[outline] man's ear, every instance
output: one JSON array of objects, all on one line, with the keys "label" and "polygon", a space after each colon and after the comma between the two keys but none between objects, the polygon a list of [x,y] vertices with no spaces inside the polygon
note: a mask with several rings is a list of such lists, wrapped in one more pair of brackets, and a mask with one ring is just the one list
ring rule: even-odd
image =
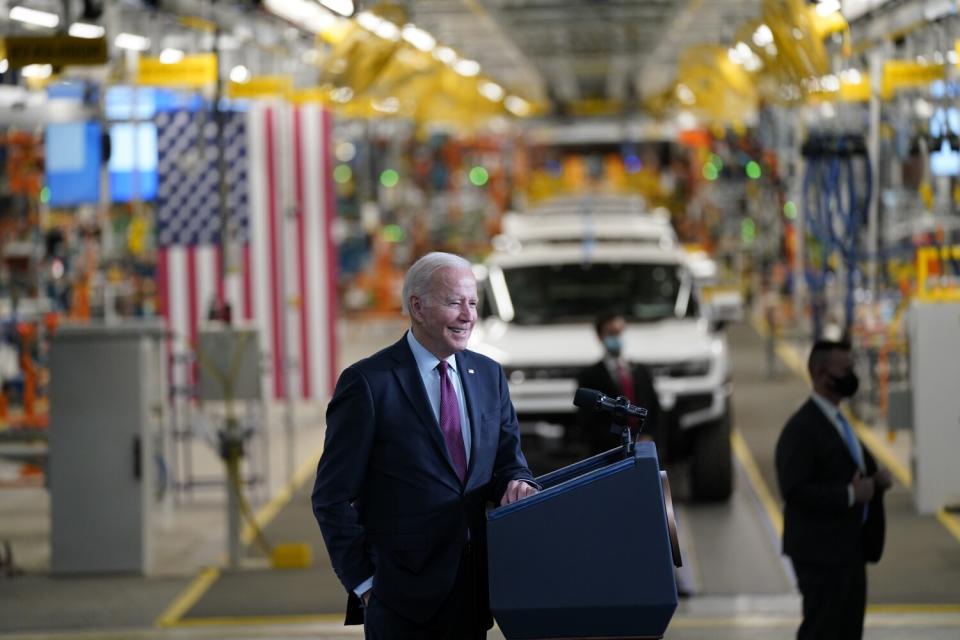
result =
[{"label": "man's ear", "polygon": [[411,295],[408,300],[408,307],[411,318],[419,322],[422,320],[422,302],[420,296]]}]

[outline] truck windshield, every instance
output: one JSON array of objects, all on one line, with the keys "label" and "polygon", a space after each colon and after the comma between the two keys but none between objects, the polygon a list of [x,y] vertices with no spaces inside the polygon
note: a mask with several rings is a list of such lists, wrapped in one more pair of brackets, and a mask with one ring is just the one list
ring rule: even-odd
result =
[{"label": "truck windshield", "polygon": [[[636,263],[595,263],[542,265],[505,268],[503,272],[514,311],[514,322],[520,324],[550,324],[592,321],[602,311],[615,311],[623,314],[628,321],[649,322],[676,317],[678,295],[689,290],[682,286],[680,271],[676,265]],[[694,312],[693,304],[685,305],[688,315]]]}]

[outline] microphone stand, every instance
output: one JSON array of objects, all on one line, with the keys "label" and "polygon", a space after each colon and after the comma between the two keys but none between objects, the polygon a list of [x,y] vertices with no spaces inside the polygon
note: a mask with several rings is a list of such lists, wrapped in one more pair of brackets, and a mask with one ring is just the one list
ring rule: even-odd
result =
[{"label": "microphone stand", "polygon": [[[631,439],[630,430],[628,419],[627,407],[629,403],[625,397],[622,396],[616,400],[618,405],[613,411],[613,417],[610,429],[611,433],[619,433],[621,437],[621,442],[623,458],[627,459],[632,456],[634,443]],[[644,425],[646,417],[646,410],[642,409],[644,415],[634,416],[638,421],[636,438],[638,442]]]}]

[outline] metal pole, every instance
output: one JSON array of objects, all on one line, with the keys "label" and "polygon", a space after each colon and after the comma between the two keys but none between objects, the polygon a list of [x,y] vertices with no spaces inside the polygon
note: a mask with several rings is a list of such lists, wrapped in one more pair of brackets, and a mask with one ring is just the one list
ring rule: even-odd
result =
[{"label": "metal pole", "polygon": [[[227,511],[229,564],[231,568],[239,567],[241,555],[240,531],[241,527],[240,493],[243,489],[241,475],[242,443],[239,422],[234,413],[232,397],[227,397],[226,402],[225,433],[224,438],[225,444],[224,458],[227,474]],[[220,68],[221,29],[218,23],[215,29],[213,43],[217,71],[216,86],[212,107],[216,128],[217,166],[219,183],[220,255],[217,268],[219,280],[225,279],[230,215],[227,204],[227,189],[224,130],[226,117],[221,103],[223,96],[223,75]],[[219,319],[224,319],[222,314],[224,301],[218,297],[215,303]]]},{"label": "metal pole", "polygon": [[872,172],[872,187],[869,197],[867,233],[867,290],[870,294],[869,301],[874,304],[877,300],[879,252],[879,204],[880,166],[880,129],[881,109],[880,94],[882,78],[883,54],[875,51],[870,56],[869,60],[871,91],[867,140],[868,161]]},{"label": "metal pole", "polygon": [[793,267],[793,289],[792,293],[794,313],[798,323],[803,321],[803,307],[806,287],[805,274],[806,229],[803,184],[803,178],[805,170],[805,162],[801,150],[806,132],[801,119],[796,117],[793,136],[795,149],[795,171],[792,183],[793,201],[796,205],[795,240]]}]

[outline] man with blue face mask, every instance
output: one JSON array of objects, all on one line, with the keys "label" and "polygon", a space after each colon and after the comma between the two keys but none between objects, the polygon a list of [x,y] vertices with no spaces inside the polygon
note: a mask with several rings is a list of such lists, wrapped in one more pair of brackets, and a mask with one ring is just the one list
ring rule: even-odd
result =
[{"label": "man with blue face mask", "polygon": [[[617,313],[610,312],[599,315],[594,324],[597,335],[604,349],[603,359],[583,370],[578,378],[578,386],[593,389],[612,397],[625,396],[631,403],[647,409],[648,413],[642,432],[641,439],[657,440],[661,412],[652,376],[645,366],[636,362],[630,363],[625,356],[623,335],[626,327],[625,317]],[[619,435],[610,432],[610,416],[581,409],[578,415],[579,422],[584,431],[591,454],[596,454],[617,446],[620,442]],[[634,422],[631,427],[635,434],[638,425]]]}]

